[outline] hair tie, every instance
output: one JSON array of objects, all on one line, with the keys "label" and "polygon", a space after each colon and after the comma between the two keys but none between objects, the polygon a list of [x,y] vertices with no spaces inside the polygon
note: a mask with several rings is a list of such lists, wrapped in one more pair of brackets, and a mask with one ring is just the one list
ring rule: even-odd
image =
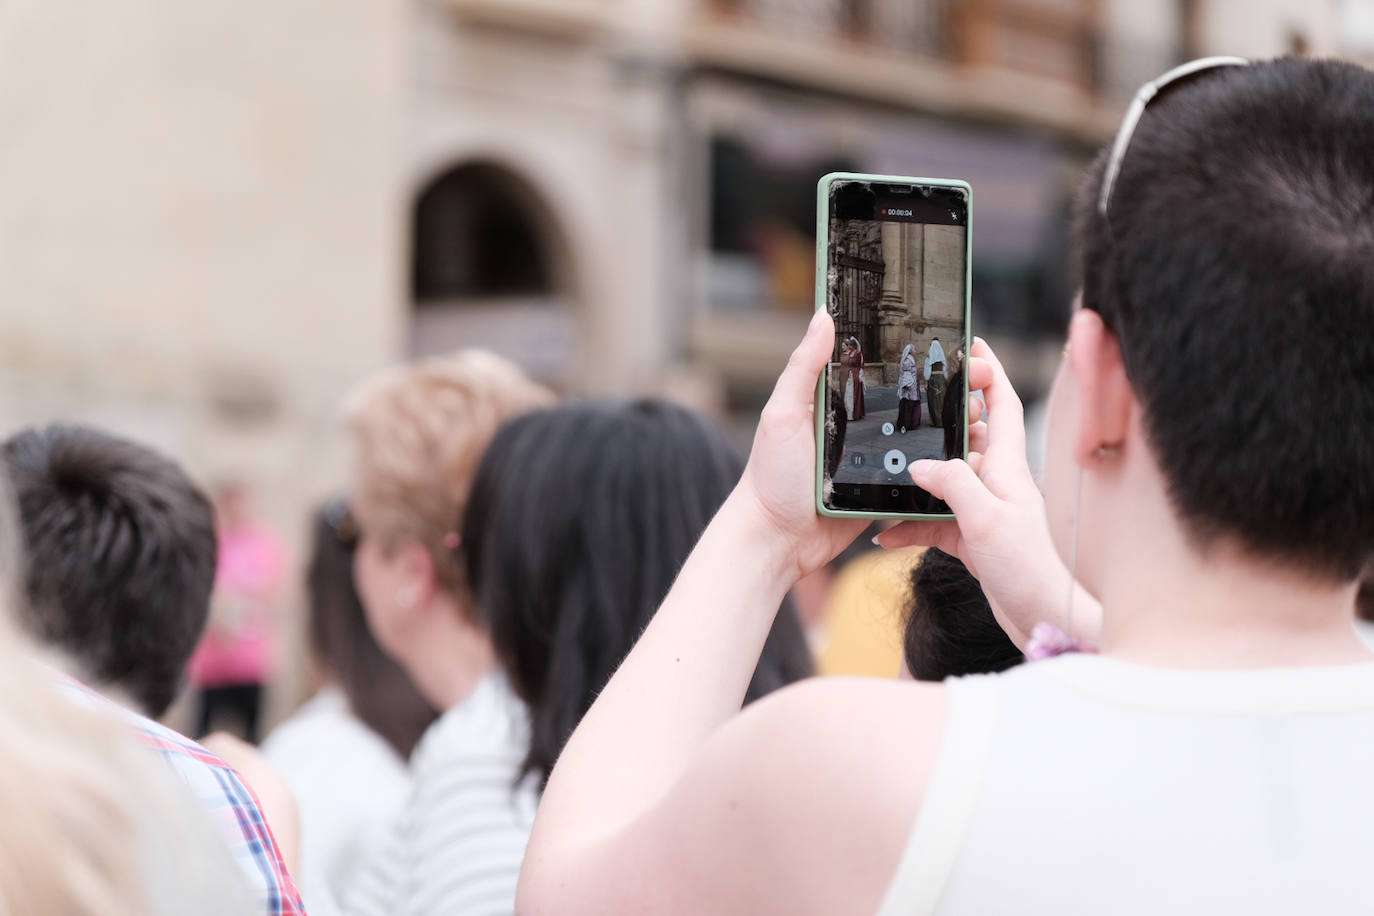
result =
[{"label": "hair tie", "polygon": [[1042,660],[1064,654],[1077,652],[1096,653],[1096,649],[1067,634],[1052,623],[1042,621],[1035,624],[1032,630],[1025,654],[1028,661]]}]

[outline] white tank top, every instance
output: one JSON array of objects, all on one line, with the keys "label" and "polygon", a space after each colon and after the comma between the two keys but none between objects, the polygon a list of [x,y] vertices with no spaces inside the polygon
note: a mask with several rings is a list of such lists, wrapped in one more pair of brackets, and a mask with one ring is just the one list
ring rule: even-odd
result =
[{"label": "white tank top", "polygon": [[1311,668],[1203,672],[1156,669],[1089,655],[1068,655],[994,675],[952,679],[946,732],[920,812],[879,916],[931,914],[1215,914],[1374,913],[1374,664]]}]

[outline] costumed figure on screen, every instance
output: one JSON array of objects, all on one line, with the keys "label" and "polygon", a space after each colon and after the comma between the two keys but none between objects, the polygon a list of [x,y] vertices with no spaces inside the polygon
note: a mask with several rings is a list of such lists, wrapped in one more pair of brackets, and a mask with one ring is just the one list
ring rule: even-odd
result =
[{"label": "costumed figure on screen", "polygon": [[845,402],[850,421],[862,420],[865,415],[863,372],[864,358],[860,345],[856,337],[850,336],[845,342],[842,348],[841,362],[848,370],[845,383]]},{"label": "costumed figure on screen", "polygon": [[914,353],[914,344],[906,344],[899,363],[899,374],[898,393],[899,397],[898,424],[900,433],[904,434],[910,429],[918,429],[921,423],[920,384],[917,362]]},{"label": "costumed figure on screen", "polygon": [[967,407],[967,396],[965,392],[965,359],[962,347],[955,351],[950,362],[951,373],[946,392],[943,412],[944,426],[944,458],[964,457],[961,431]]},{"label": "costumed figure on screen", "polygon": [[946,356],[938,337],[932,340],[924,366],[924,378],[926,382],[927,404],[932,425],[938,427],[943,426],[942,410],[946,385],[944,370]]}]

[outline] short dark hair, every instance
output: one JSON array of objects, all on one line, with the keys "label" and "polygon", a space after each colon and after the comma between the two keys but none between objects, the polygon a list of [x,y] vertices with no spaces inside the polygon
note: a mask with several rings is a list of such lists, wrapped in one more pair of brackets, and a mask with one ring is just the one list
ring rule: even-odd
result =
[{"label": "short dark hair", "polygon": [[80,425],[53,425],[19,432],[4,441],[3,452],[16,497],[25,552],[25,598],[19,616],[37,639],[66,653],[95,684],[117,687],[154,718],[165,712],[179,690],[187,662],[205,628],[218,551],[210,501],[177,464],[145,446]]},{"label": "short dark hair", "polygon": [[1084,308],[1095,310],[1118,338],[1128,377],[1142,405],[1148,439],[1167,482],[1172,503],[1201,549],[1224,536],[1258,555],[1348,582],[1374,550],[1374,232],[1374,72],[1335,61],[1284,59],[1204,72],[1166,90],[1147,108],[1125,155],[1105,219],[1097,210],[1106,153],[1091,167],[1077,205],[1075,233]]},{"label": "short dark hair", "polygon": [[[546,779],[566,740],[654,614],[703,530],[738,480],[743,464],[722,431],[686,410],[656,401],[565,405],[513,419],[499,431],[487,449],[476,476],[461,533],[469,579],[502,666],[531,711],[532,737],[522,771]],[[812,660],[796,613],[789,601],[781,608],[756,669],[747,700],[812,674]]]},{"label": "short dark hair", "polygon": [[1002,671],[1024,662],[1024,656],[999,625],[979,584],[960,560],[936,548],[926,550],[911,574],[911,590],[903,641],[904,659],[908,670],[918,681],[941,681],[948,677]]},{"label": "short dark hair", "polygon": [[342,689],[355,716],[386,741],[404,760],[408,758],[426,729],[439,714],[421,694],[402,667],[385,654],[372,635],[353,578],[353,564],[358,532],[345,503],[338,499],[315,512],[313,523],[313,547],[307,575],[309,644],[316,657]]}]

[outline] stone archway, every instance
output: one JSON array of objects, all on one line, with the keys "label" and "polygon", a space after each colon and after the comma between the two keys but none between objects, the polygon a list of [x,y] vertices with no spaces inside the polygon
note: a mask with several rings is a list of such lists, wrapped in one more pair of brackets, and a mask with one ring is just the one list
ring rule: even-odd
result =
[{"label": "stone archway", "polygon": [[422,185],[415,195],[411,210],[409,290],[411,305],[410,355],[428,355],[465,347],[484,347],[511,359],[541,380],[560,383],[572,369],[576,346],[575,296],[569,242],[553,209],[533,185],[514,170],[491,160],[470,160],[447,166]]}]

